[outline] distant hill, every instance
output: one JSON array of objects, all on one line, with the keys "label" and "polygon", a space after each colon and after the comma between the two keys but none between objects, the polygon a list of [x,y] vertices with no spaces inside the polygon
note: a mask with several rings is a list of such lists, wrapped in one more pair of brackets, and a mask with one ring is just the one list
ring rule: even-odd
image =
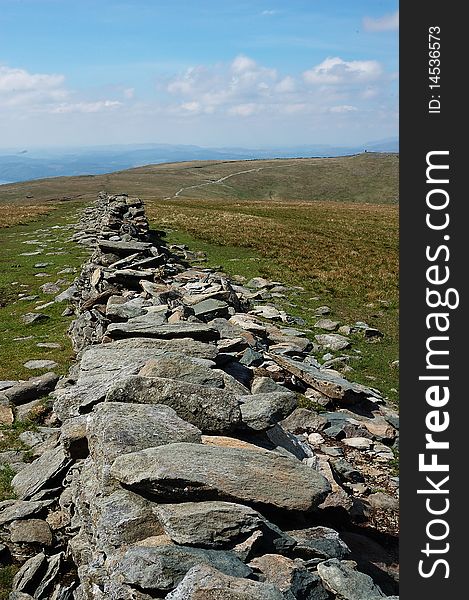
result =
[{"label": "distant hill", "polygon": [[331,157],[352,155],[364,152],[398,152],[398,140],[383,140],[376,142],[370,142],[360,147],[345,147],[321,145],[307,145],[303,146],[263,149],[251,149],[231,147],[223,148],[204,148],[192,145],[149,144],[137,146],[108,146],[84,148],[43,149],[0,152],[0,184],[4,181],[15,182],[62,176],[93,175],[102,174],[152,164],[199,160],[215,160],[219,161],[284,158]]},{"label": "distant hill", "polygon": [[218,199],[233,201],[277,200],[354,202],[376,204],[397,204],[398,198],[399,155],[390,153],[375,153],[369,152],[352,156],[325,158],[225,161],[196,161],[153,164],[106,174],[88,175],[42,179],[0,186],[0,203],[39,203],[78,199],[91,202],[100,190],[137,195],[149,203],[153,200]]}]

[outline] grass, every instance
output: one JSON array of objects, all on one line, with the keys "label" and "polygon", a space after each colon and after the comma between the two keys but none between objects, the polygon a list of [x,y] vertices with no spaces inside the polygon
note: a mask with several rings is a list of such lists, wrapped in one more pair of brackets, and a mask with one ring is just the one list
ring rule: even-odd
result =
[{"label": "grass", "polygon": [[391,204],[396,204],[398,200],[398,155],[367,153],[349,157],[237,161],[198,161],[151,165],[104,175],[53,178],[0,186],[0,204],[52,204],[77,200],[92,202],[101,189],[114,193],[127,192],[147,200],[161,200],[175,195],[180,188],[204,184],[243,171],[249,171],[232,177],[220,183],[187,190],[181,194],[181,198],[191,197],[204,200],[218,198],[226,201],[277,200],[320,201]]},{"label": "grass", "polygon": [[[56,294],[45,294],[40,288],[44,283],[64,280],[61,289],[65,289],[75,277],[87,254],[84,248],[67,240],[73,232],[67,229],[50,229],[57,225],[61,226],[76,222],[78,209],[83,205],[72,203],[66,205],[60,204],[45,214],[34,215],[34,220],[24,224],[0,228],[0,244],[2,248],[0,259],[0,379],[26,379],[45,371],[28,370],[22,364],[31,359],[44,359],[56,361],[59,366],[55,369],[58,374],[65,374],[74,357],[69,339],[66,332],[72,318],[60,316],[67,303],[58,303],[38,311],[50,316],[47,321],[35,324],[25,325],[21,318],[25,313],[37,311],[37,307],[54,299]],[[30,256],[23,256],[21,254],[35,251],[40,245],[23,243],[35,239],[46,244],[41,254]],[[53,342],[59,343],[61,347],[57,349],[38,347],[36,343]],[[33,300],[20,300],[19,293],[39,297]],[[77,269],[77,273],[57,274],[65,268]],[[48,277],[35,277],[40,272],[48,272]],[[5,224],[3,211],[0,211],[0,223]],[[39,263],[51,263],[46,267],[34,267]],[[47,254],[50,252],[63,252],[63,254]]]},{"label": "grass", "polygon": [[8,565],[0,568],[0,600],[7,600],[11,591],[13,580],[15,575],[20,568],[16,565]]},{"label": "grass", "polygon": [[304,318],[313,335],[322,332],[314,327],[317,319],[314,315],[316,307],[327,304],[332,310],[332,317],[344,324],[365,321],[385,334],[379,341],[371,342],[359,334],[352,334],[353,350],[345,352],[357,358],[350,364],[355,370],[350,376],[354,380],[379,389],[394,403],[398,402],[398,371],[390,365],[398,356],[398,207],[318,203],[249,202],[234,204],[221,201],[178,200],[154,202],[146,206],[154,227],[168,230],[167,242],[172,243],[186,243],[191,249],[206,252],[209,266],[219,266],[231,275],[241,275],[247,278],[261,276],[304,288],[292,291],[282,303],[289,313]]}]

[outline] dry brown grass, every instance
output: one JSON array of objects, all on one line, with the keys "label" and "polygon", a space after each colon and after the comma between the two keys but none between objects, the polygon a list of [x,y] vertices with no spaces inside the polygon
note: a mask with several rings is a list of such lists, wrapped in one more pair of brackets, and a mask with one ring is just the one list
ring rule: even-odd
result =
[{"label": "dry brown grass", "polygon": [[398,282],[398,207],[389,205],[374,205],[331,202],[260,201],[232,203],[221,200],[178,199],[170,201],[155,201],[147,203],[148,216],[158,225],[184,231],[207,242],[216,244],[252,248],[272,261],[272,274],[300,282],[310,281],[319,292],[326,292],[345,297],[354,297],[362,301],[397,300]]},{"label": "dry brown grass", "polygon": [[0,228],[9,227],[20,224],[23,224],[35,219],[40,215],[46,214],[55,209],[53,205],[35,204],[3,204],[2,202],[0,209]]}]

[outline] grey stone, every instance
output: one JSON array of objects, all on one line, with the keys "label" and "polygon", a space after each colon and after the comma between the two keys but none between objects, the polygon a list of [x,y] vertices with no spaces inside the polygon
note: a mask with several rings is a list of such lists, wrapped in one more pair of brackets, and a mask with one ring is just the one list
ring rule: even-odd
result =
[{"label": "grey stone", "polygon": [[41,397],[47,394],[53,390],[58,380],[58,377],[55,373],[49,372],[40,376],[31,378],[28,381],[16,383],[15,385],[4,391],[5,396],[15,405],[23,404]]},{"label": "grey stone", "polygon": [[374,583],[371,577],[353,569],[346,563],[334,558],[318,564],[317,571],[326,589],[337,595],[342,600],[377,600],[385,596]]},{"label": "grey stone", "polygon": [[46,508],[48,504],[47,502],[42,502],[24,501],[18,500],[0,509],[0,526],[10,522],[41,514]]},{"label": "grey stone", "polygon": [[210,298],[197,303],[192,305],[194,312],[195,316],[205,321],[211,320],[215,318],[224,318],[230,315],[228,311],[229,305],[225,302],[214,298]]},{"label": "grey stone", "polygon": [[243,353],[243,354],[239,361],[242,364],[249,367],[261,365],[264,360],[264,357],[262,353],[254,350],[251,348],[247,348]]},{"label": "grey stone", "polygon": [[106,397],[106,402],[122,402],[152,404],[164,404],[174,409],[178,416],[199,428],[203,433],[222,433],[231,431],[237,426],[241,417],[238,402],[235,396],[226,390],[208,387],[170,379],[155,377],[149,377],[131,376],[116,383],[109,391]]},{"label": "grey stone", "polygon": [[108,326],[106,334],[114,339],[130,337],[153,337],[163,339],[185,338],[189,337],[195,340],[206,341],[213,341],[219,338],[219,334],[217,330],[204,323],[194,323],[183,321],[177,323],[161,325],[156,324],[153,315],[147,315],[137,320],[131,320],[125,323],[113,323]]},{"label": "grey stone", "polygon": [[321,582],[318,576],[308,571],[301,561],[291,559],[277,554],[265,554],[262,556],[254,558],[249,564],[252,568],[261,573],[261,577],[266,581],[276,586],[283,594],[285,599],[292,600],[301,599],[306,600],[328,600],[329,595],[323,587]]},{"label": "grey stone", "polygon": [[254,288],[259,289],[268,287],[272,287],[274,284],[268,280],[264,278],[260,277],[255,277],[251,279],[250,279],[246,285],[250,288]]},{"label": "grey stone", "polygon": [[60,285],[50,282],[51,283],[46,283],[39,287],[44,294],[56,294],[61,291],[60,290]]},{"label": "grey stone", "polygon": [[274,392],[262,394],[254,394],[250,396],[244,396],[240,398],[241,403],[241,415],[243,423],[249,428],[256,431],[261,431],[269,428],[286,417],[296,408],[297,404],[296,393],[288,392]]},{"label": "grey stone", "polygon": [[268,377],[255,377],[252,382],[251,386],[251,390],[252,394],[263,394],[271,392],[288,392],[289,390],[275,382],[272,378]]},{"label": "grey stone", "polygon": [[151,359],[146,363],[139,373],[141,376],[166,378],[211,387],[224,388],[224,381],[222,373],[218,370],[213,370],[210,365],[214,366],[216,364],[193,358],[181,353],[173,353],[169,352],[157,358]]},{"label": "grey stone", "polygon": [[207,501],[205,502],[187,502],[179,504],[161,504],[156,507],[155,511],[167,535],[177,544],[196,546],[215,549],[232,548],[258,531],[262,532],[262,540],[258,545],[271,551],[284,551],[292,548],[296,542],[263,517],[260,513],[244,505],[220,501]]},{"label": "grey stone", "polygon": [[174,546],[152,547],[131,547],[119,562],[116,568],[117,573],[122,577],[124,582],[144,590],[152,590],[169,591],[179,584],[190,569],[197,565],[209,565],[228,575],[239,577],[247,577],[252,573],[251,569],[245,565],[231,552]]},{"label": "grey stone", "polygon": [[281,425],[285,430],[295,434],[319,432],[324,430],[324,429],[327,424],[327,419],[314,411],[304,408],[296,408],[293,412],[282,421],[281,420]]},{"label": "grey stone", "polygon": [[294,555],[305,559],[320,558],[324,559],[335,558],[341,559],[346,557],[350,554],[350,550],[346,543],[341,539],[338,532],[330,528],[318,526],[299,530],[288,531],[288,534],[297,541],[294,551]]},{"label": "grey stone", "polygon": [[32,463],[28,464],[23,470],[16,474],[12,481],[12,486],[19,498],[25,500],[29,499],[42,489],[54,487],[55,482],[70,464],[70,460],[65,454],[64,449],[60,446],[46,452]]},{"label": "grey stone", "polygon": [[329,349],[333,351],[338,351],[350,347],[350,339],[346,337],[339,334],[319,334],[315,336],[316,341],[324,348]]},{"label": "grey stone", "polygon": [[71,301],[72,299],[78,295],[78,290],[77,285],[73,284],[65,290],[63,291],[54,298],[54,301],[57,302]]},{"label": "grey stone", "polygon": [[37,574],[44,569],[47,563],[47,559],[44,553],[42,551],[25,562],[13,578],[12,586],[13,592],[29,592],[34,593],[36,589]]},{"label": "grey stone", "polygon": [[18,381],[8,380],[3,380],[1,381],[0,382],[0,391],[4,391],[18,384]]},{"label": "grey stone", "polygon": [[87,435],[90,454],[98,468],[102,469],[106,466],[111,464],[117,456],[174,442],[190,442],[199,443],[201,439],[201,432],[195,427],[179,418],[173,409],[163,405],[133,404],[113,402],[106,402],[96,406],[89,417],[87,425]]},{"label": "grey stone", "polygon": [[314,325],[314,327],[322,329],[328,331],[335,331],[339,328],[340,323],[336,321],[332,321],[331,319],[319,319]]},{"label": "grey stone", "polygon": [[269,441],[276,447],[277,451],[284,450],[295,457],[300,460],[313,456],[313,453],[308,444],[302,441],[296,436],[284,430],[282,426],[278,423],[266,430],[265,434]]},{"label": "grey stone", "polygon": [[48,369],[57,367],[59,365],[55,361],[51,360],[41,359],[35,360],[30,360],[26,362],[23,366],[28,369],[32,370],[37,369]]},{"label": "grey stone", "polygon": [[144,302],[143,298],[139,297],[127,300],[122,296],[116,296],[114,295],[109,297],[106,306],[106,316],[111,319],[120,319],[124,320],[142,316],[148,311],[144,306]]},{"label": "grey stone", "polygon": [[89,347],[83,352],[80,364],[80,369],[76,385],[61,388],[54,391],[55,401],[54,410],[60,419],[64,421],[72,416],[78,415],[80,411],[104,398],[107,392],[113,385],[118,380],[137,373],[149,359],[158,357],[169,351],[179,353],[183,352],[188,356],[209,359],[213,359],[217,354],[217,348],[213,345],[203,343],[187,338],[172,340],[164,340],[141,338],[132,338]]},{"label": "grey stone", "polygon": [[49,525],[46,521],[39,519],[26,519],[19,521],[14,521],[10,526],[11,542],[18,543],[37,544],[43,546],[52,546],[52,533]]},{"label": "grey stone", "polygon": [[45,599],[49,596],[44,595],[49,592],[51,586],[56,578],[58,574],[63,561],[64,554],[61,552],[54,555],[49,558],[46,572],[42,578],[42,580],[37,588],[34,593],[34,598],[39,599]]},{"label": "grey stone", "polygon": [[102,239],[98,241],[98,246],[103,252],[108,253],[113,253],[119,255],[126,255],[145,251],[149,251],[152,246],[152,243],[134,241],[130,242],[120,241],[111,241]]},{"label": "grey stone", "polygon": [[111,468],[111,475],[127,487],[150,495],[158,500],[201,500],[222,499],[241,502],[258,507],[270,507],[304,511],[310,510],[322,502],[330,490],[330,485],[324,477],[295,460],[262,449],[258,452],[242,449],[183,443],[177,443],[117,457]]},{"label": "grey stone", "polygon": [[132,544],[153,536],[160,535],[163,531],[150,502],[138,495],[128,490],[119,489],[111,494],[100,499],[97,506],[98,515],[95,527],[99,547],[107,552],[109,548]]},{"label": "grey stone", "polygon": [[39,347],[51,349],[61,349],[62,346],[58,343],[52,342],[46,342],[44,343],[37,343],[36,346]]},{"label": "grey stone", "polygon": [[247,579],[226,575],[208,565],[197,565],[188,571],[181,583],[170,593],[166,596],[166,600],[199,600],[212,598],[219,600],[284,600],[284,596],[276,587],[269,583],[258,582]]},{"label": "grey stone", "polygon": [[293,360],[283,356],[270,355],[277,364],[291,373],[321,393],[328,397],[342,402],[346,404],[352,404],[362,402],[370,397],[379,399],[379,395],[371,389],[356,383],[352,383],[341,377],[318,369]]},{"label": "grey stone", "polygon": [[23,323],[28,324],[32,324],[42,322],[51,318],[47,315],[42,313],[25,313],[21,318]]}]

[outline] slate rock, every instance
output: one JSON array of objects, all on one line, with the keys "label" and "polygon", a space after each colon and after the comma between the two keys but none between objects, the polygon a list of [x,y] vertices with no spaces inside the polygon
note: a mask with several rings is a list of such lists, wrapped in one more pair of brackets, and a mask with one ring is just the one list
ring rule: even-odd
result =
[{"label": "slate rock", "polygon": [[273,392],[287,392],[289,391],[285,386],[280,385],[276,382],[270,377],[254,377],[251,386],[251,390],[252,394],[263,394]]},{"label": "slate rock", "polygon": [[14,501],[4,507],[0,507],[0,526],[10,522],[37,515],[45,511],[48,504],[47,502],[41,502],[25,501],[17,500],[19,501]]},{"label": "slate rock", "polygon": [[377,600],[385,596],[380,589],[375,585],[371,577],[353,569],[346,563],[335,558],[333,558],[318,564],[317,571],[326,589],[337,595],[342,600]]},{"label": "slate rock", "polygon": [[152,547],[130,547],[116,566],[117,575],[122,577],[124,582],[142,590],[161,591],[169,591],[179,584],[190,569],[197,565],[207,565],[215,568],[227,575],[238,577],[247,577],[252,573],[251,569],[244,564],[231,552],[174,546]]},{"label": "slate rock", "polygon": [[289,415],[297,407],[297,398],[295,393],[286,391],[284,392],[274,392],[240,397],[241,405],[240,409],[243,423],[250,429],[257,431],[261,431],[271,427]]},{"label": "slate rock", "polygon": [[241,417],[238,402],[235,396],[226,390],[164,378],[152,377],[131,376],[116,383],[109,391],[106,397],[106,402],[117,402],[155,404],[164,404],[174,409],[179,417],[197,427],[204,433],[220,433],[232,431],[238,424]]},{"label": "slate rock", "polygon": [[251,348],[247,348],[243,353],[239,361],[242,364],[248,367],[259,366],[264,361],[264,357],[262,353],[256,351]]},{"label": "slate rock", "polygon": [[41,490],[45,488],[49,489],[54,487],[59,478],[71,463],[70,459],[66,455],[62,446],[57,447],[47,451],[32,463],[28,464],[23,470],[16,474],[12,481],[12,486],[19,498],[25,500],[29,499]]},{"label": "slate rock", "polygon": [[319,526],[298,530],[288,531],[288,535],[295,539],[297,543],[294,550],[294,555],[306,559],[319,558],[324,559],[335,558],[342,559],[346,557],[350,554],[350,550],[347,545],[340,537],[338,532],[333,529],[326,527]]},{"label": "slate rock", "polygon": [[125,323],[111,323],[106,330],[106,334],[113,339],[133,337],[153,337],[162,339],[189,338],[202,341],[214,341],[219,338],[219,334],[217,330],[204,323],[194,323],[185,321],[181,321],[177,323],[160,325],[156,323],[153,315],[150,314],[135,320],[130,320]]},{"label": "slate rock", "polygon": [[126,255],[138,252],[149,251],[152,246],[152,243],[134,241],[130,242],[122,241],[112,241],[101,239],[98,242],[98,246],[103,252],[126,256]]},{"label": "slate rock", "polygon": [[16,405],[23,404],[41,397],[47,394],[53,390],[59,378],[54,372],[49,372],[37,377],[30,378],[28,381],[16,383],[8,389],[3,392],[10,402]]},{"label": "slate rock", "polygon": [[353,404],[365,401],[368,397],[379,398],[379,395],[374,391],[360,384],[352,383],[341,377],[318,369],[283,356],[277,356],[273,354],[269,356],[280,366],[285,369],[316,390],[328,397],[339,401],[345,404]]},{"label": "slate rock", "polygon": [[24,519],[26,520],[15,521],[10,524],[10,538],[12,543],[18,543],[37,544],[43,546],[52,546],[52,533],[49,525],[46,521],[39,519]]},{"label": "slate rock", "polygon": [[166,596],[166,600],[200,600],[204,599],[223,600],[284,600],[284,596],[276,587],[269,583],[259,582],[232,576],[226,575],[208,565],[197,565],[188,571],[185,577],[177,587]]},{"label": "slate rock", "polygon": [[174,353],[168,352],[160,357],[149,360],[140,371],[139,375],[146,377],[157,377],[171,379],[211,387],[224,388],[224,381],[222,373],[211,368],[215,363],[192,358],[180,353]]},{"label": "slate rock", "polygon": [[130,489],[150,495],[157,500],[207,500],[220,499],[244,503],[257,507],[266,507],[305,511],[311,510],[324,500],[330,490],[330,485],[323,476],[295,460],[266,450],[257,452],[241,449],[184,443],[177,443],[119,456],[111,467],[111,475]]},{"label": "slate rock", "polygon": [[328,600],[329,595],[323,587],[321,582],[318,576],[309,572],[301,562],[276,554],[265,554],[254,559],[248,565],[262,574],[262,578],[267,582],[275,585],[283,594],[286,600]]},{"label": "slate rock", "polygon": [[36,590],[36,584],[41,573],[45,571],[47,563],[47,559],[44,553],[41,552],[26,561],[21,567],[14,577],[12,584],[12,588],[14,592],[29,592],[34,593]]},{"label": "slate rock", "polygon": [[324,429],[327,424],[326,418],[320,414],[305,408],[296,408],[293,412],[282,421],[281,420],[281,425],[285,430],[295,434],[319,432],[324,430]]},{"label": "slate rock", "polygon": [[31,360],[26,362],[23,366],[28,369],[34,370],[35,369],[48,369],[57,367],[58,365],[55,361],[43,359],[41,360]]},{"label": "slate rock", "polygon": [[192,305],[193,310],[196,317],[205,321],[209,321],[215,318],[224,318],[229,316],[229,305],[225,302],[214,298],[210,298]]},{"label": "slate rock", "polygon": [[338,351],[349,347],[351,343],[350,344],[350,339],[340,334],[319,334],[315,336],[316,341],[324,348],[329,349],[333,351]]},{"label": "slate rock", "polygon": [[110,388],[116,381],[138,373],[143,366],[148,360],[162,355],[166,352],[182,352],[188,356],[209,359],[214,359],[218,352],[216,346],[196,341],[189,338],[170,340],[164,340],[144,338],[131,338],[104,344],[91,346],[84,351],[80,363],[80,368],[76,385],[58,389],[54,391],[55,401],[53,409],[62,421],[77,415],[88,407],[103,399]]},{"label": "slate rock", "polygon": [[87,437],[91,456],[96,464],[101,469],[111,464],[117,456],[174,442],[190,442],[199,443],[201,439],[201,432],[195,427],[179,418],[173,409],[166,405],[133,404],[114,402],[106,402],[96,406],[88,418],[87,427]]},{"label": "slate rock", "polygon": [[177,544],[217,549],[228,548],[250,537],[255,532],[262,532],[262,547],[278,551],[285,551],[292,548],[295,544],[294,539],[285,534],[277,527],[265,519],[261,514],[249,507],[234,503],[219,501],[208,501],[204,502],[187,502],[179,504],[161,504],[156,507],[155,511],[167,535]]},{"label": "slate rock", "polygon": [[49,316],[43,313],[27,313],[23,315],[21,319],[23,323],[28,324],[32,324],[46,321],[50,318]]},{"label": "slate rock", "polygon": [[95,527],[98,546],[105,551],[112,547],[118,547],[124,545],[129,545],[153,536],[159,535],[164,532],[151,503],[140,496],[128,490],[118,489],[108,496],[99,499],[96,509],[98,514]]}]

